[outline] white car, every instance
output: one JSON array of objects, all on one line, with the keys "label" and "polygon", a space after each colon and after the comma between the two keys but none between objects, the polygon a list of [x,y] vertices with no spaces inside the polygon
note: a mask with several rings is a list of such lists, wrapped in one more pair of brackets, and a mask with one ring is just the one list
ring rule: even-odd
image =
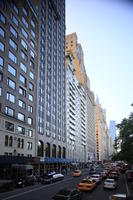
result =
[{"label": "white car", "polygon": [[102,177],[98,174],[94,174],[89,178],[93,180],[95,180],[98,184],[102,179]]},{"label": "white car", "polygon": [[114,180],[116,179],[111,179],[107,178],[104,182],[104,189],[108,188],[109,189],[113,189],[117,188],[117,181]]},{"label": "white car", "polygon": [[64,175],[59,173],[58,174],[54,174],[53,177],[53,182],[58,181],[64,179]]}]

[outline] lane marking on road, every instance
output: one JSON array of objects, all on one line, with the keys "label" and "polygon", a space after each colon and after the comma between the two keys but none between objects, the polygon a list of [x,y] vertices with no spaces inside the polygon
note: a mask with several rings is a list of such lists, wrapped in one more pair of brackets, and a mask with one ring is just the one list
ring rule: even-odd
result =
[{"label": "lane marking on road", "polygon": [[17,194],[7,197],[3,198],[3,200],[6,200],[18,197],[32,192],[43,189],[44,188],[46,188],[50,186],[56,185],[56,184],[70,180],[74,179],[72,177],[65,180],[61,180],[63,181],[53,183],[49,185],[45,185],[38,188],[32,189],[21,193]]},{"label": "lane marking on road", "polygon": [[126,187],[128,197],[130,194],[127,182],[126,177],[124,176]]}]

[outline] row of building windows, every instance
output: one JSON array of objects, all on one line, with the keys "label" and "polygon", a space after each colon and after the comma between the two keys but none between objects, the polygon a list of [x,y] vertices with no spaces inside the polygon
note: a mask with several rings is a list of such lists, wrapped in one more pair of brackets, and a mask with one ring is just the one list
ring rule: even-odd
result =
[{"label": "row of building windows", "polygon": [[[13,146],[13,136],[11,136],[5,135],[5,146],[8,147],[6,146],[11,147]],[[17,138],[17,148],[22,148],[23,150],[24,146],[24,139],[20,138]],[[28,150],[32,150],[33,146],[32,142],[27,142],[27,148]]]},{"label": "row of building windows", "polygon": [[[15,117],[15,110],[11,108],[6,106],[5,109],[5,114],[9,115],[7,116]],[[25,120],[25,115],[22,113],[18,112],[17,115],[17,119],[24,122]],[[33,119],[30,117],[27,118],[27,122],[29,125],[33,125]]]},{"label": "row of building windows", "polygon": [[[5,122],[5,130],[12,132],[16,131],[15,130],[15,125],[13,123],[6,121]],[[17,127],[17,132],[20,134],[25,135],[26,131],[25,128],[19,125]],[[33,130],[29,129],[27,131],[27,136],[29,137],[33,137]]]}]

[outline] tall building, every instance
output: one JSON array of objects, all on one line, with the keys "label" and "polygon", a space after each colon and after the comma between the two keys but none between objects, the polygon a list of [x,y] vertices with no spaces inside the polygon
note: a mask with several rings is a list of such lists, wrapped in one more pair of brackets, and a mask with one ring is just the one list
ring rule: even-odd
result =
[{"label": "tall building", "polygon": [[12,163],[14,162],[13,156],[18,156],[16,160],[18,163],[23,161],[25,157],[35,157],[35,146],[36,124],[36,116],[37,112],[36,108],[37,96],[37,90],[38,52],[38,14],[36,10],[31,1],[27,0],[23,1],[6,1],[2,0],[0,3],[0,156],[12,156]]},{"label": "tall building", "polygon": [[115,140],[116,134],[116,121],[114,120],[110,120],[109,127],[109,131],[113,141]]},{"label": "tall building", "polygon": [[96,104],[95,109],[95,113],[96,125],[95,123],[96,129],[96,159],[103,162],[104,160],[108,160],[109,158],[109,142],[110,136],[109,138],[109,133],[106,120],[106,110],[102,108],[100,104],[99,103],[99,101],[95,101],[98,102],[98,104]]},{"label": "tall building", "polygon": [[82,84],[86,90],[87,79],[86,70],[85,71],[84,60],[84,56],[81,44],[79,43],[78,42],[77,34],[75,33],[73,33],[66,36],[66,52],[70,50],[71,50],[72,53],[74,58],[73,64],[74,64],[75,73],[76,77],[80,84]]},{"label": "tall building", "polygon": [[67,101],[66,107],[67,113],[66,111],[67,125],[67,157],[72,163],[74,162],[85,163],[86,161],[86,111],[85,113],[86,108],[86,104],[85,91],[83,87],[84,86],[79,85],[79,83],[75,75],[75,72],[73,64],[73,57],[72,55],[69,51],[66,56],[66,67],[67,71],[66,72],[66,103]]},{"label": "tall building", "polygon": [[86,152],[86,162],[89,161],[91,161],[95,159],[95,117],[95,106],[94,95],[92,91],[90,89],[90,82],[88,77],[87,76],[84,64],[84,56],[81,44],[79,42],[78,44],[77,34],[75,33],[73,33],[66,36],[66,54],[67,56],[68,52],[71,52],[73,59],[74,72],[77,80],[80,86],[84,88],[85,98],[85,121],[86,130],[85,128],[86,134],[85,132],[86,142],[86,148],[85,146]]},{"label": "tall building", "polygon": [[43,163],[46,170],[52,169],[54,167],[60,167],[61,164],[65,162],[66,156],[66,101],[65,103],[66,95],[66,84],[65,64],[65,0],[44,0],[37,2],[40,15],[39,16],[39,37],[40,41],[39,48],[40,53],[39,58],[39,71],[38,102],[38,150],[37,155],[41,157],[42,167],[43,169]]}]

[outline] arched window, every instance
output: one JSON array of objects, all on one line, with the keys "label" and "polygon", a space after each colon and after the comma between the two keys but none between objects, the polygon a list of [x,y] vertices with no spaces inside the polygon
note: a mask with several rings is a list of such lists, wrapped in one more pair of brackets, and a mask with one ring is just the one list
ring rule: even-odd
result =
[{"label": "arched window", "polygon": [[9,145],[11,148],[13,141],[13,139],[11,135],[9,138]]},{"label": "arched window", "polygon": [[38,141],[38,156],[43,157],[43,142],[42,141]]},{"label": "arched window", "polygon": [[55,158],[56,158],[56,146],[57,145],[53,144],[52,149],[52,157]]},{"label": "arched window", "polygon": [[45,155],[46,157],[50,157],[50,144],[48,143],[46,143],[45,151]]},{"label": "arched window", "polygon": [[63,158],[67,157],[66,156],[66,150],[64,146],[63,148]]},{"label": "arched window", "polygon": [[24,148],[24,139],[22,139],[21,142],[21,148]]},{"label": "arched window", "polygon": [[58,158],[61,158],[61,146],[58,146]]}]

